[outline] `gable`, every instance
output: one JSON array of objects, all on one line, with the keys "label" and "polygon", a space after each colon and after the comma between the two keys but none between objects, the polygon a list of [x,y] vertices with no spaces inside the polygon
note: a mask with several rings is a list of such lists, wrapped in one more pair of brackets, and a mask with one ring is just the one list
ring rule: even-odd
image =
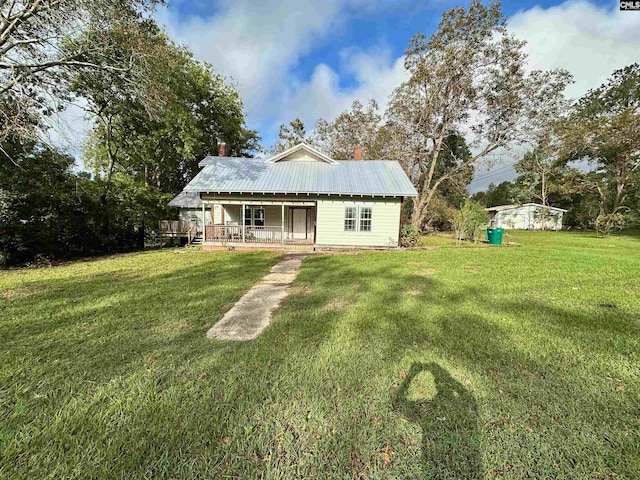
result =
[{"label": "gable", "polygon": [[267,160],[267,163],[298,162],[317,162],[331,164],[336,164],[336,162],[326,155],[303,143],[301,143]]}]

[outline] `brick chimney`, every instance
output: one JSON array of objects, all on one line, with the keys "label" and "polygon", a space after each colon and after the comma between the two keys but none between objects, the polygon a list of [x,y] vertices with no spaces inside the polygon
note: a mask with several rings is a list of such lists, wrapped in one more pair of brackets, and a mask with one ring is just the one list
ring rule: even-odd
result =
[{"label": "brick chimney", "polygon": [[219,142],[218,145],[218,156],[225,157],[227,156],[227,146],[225,142]]},{"label": "brick chimney", "polygon": [[358,161],[362,160],[362,147],[359,145],[354,148],[354,160]]}]

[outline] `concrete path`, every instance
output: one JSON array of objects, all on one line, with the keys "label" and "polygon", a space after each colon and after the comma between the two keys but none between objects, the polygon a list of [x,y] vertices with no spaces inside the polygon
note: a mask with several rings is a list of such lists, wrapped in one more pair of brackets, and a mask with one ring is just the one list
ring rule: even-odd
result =
[{"label": "concrete path", "polygon": [[290,285],[296,277],[305,255],[286,255],[283,260],[271,268],[270,272],[239,299],[237,303],[207,332],[207,337],[211,339],[230,340],[253,340],[269,325],[272,313],[289,293]]}]

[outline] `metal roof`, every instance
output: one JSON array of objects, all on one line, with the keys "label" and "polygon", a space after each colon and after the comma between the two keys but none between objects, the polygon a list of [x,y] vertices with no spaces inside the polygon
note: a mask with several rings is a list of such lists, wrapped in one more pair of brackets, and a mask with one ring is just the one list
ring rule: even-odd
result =
[{"label": "metal roof", "polygon": [[331,164],[319,161],[298,162],[294,161],[267,162],[263,159],[228,157],[208,157],[199,163],[204,167],[185,188],[185,192],[261,193],[360,195],[375,196],[417,196],[416,190],[398,162],[385,160],[365,161],[342,161]]},{"label": "metal roof", "polygon": [[[525,203],[520,205],[514,204],[504,205],[491,207],[484,209],[487,211],[502,211],[521,208],[522,207],[532,206],[541,208],[545,208],[542,204],[534,203]],[[568,210],[556,207],[548,206],[546,208],[549,210],[566,212]]]},{"label": "metal roof", "polygon": [[203,202],[200,197],[199,193],[195,192],[187,192],[183,191],[170,201],[169,204],[170,207],[188,208],[201,208]]}]

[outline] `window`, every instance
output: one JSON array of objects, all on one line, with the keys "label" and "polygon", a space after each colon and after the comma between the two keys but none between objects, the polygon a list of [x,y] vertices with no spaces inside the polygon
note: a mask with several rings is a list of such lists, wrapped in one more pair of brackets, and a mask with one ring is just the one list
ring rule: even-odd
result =
[{"label": "window", "polygon": [[254,226],[264,226],[265,222],[265,213],[264,208],[260,207],[253,209],[253,214]]},{"label": "window", "polygon": [[345,211],[344,228],[345,231],[356,231],[356,227],[357,207],[353,206],[354,207],[345,207]]},{"label": "window", "polygon": [[365,232],[371,232],[372,228],[372,207],[360,207],[360,223],[359,230]]},{"label": "window", "polygon": [[345,207],[344,230],[347,231],[351,231],[372,232],[372,207],[364,207],[349,206]]},{"label": "window", "polygon": [[246,206],[244,214],[244,224],[247,226],[264,226],[265,222],[265,212],[263,207],[250,207]]}]

